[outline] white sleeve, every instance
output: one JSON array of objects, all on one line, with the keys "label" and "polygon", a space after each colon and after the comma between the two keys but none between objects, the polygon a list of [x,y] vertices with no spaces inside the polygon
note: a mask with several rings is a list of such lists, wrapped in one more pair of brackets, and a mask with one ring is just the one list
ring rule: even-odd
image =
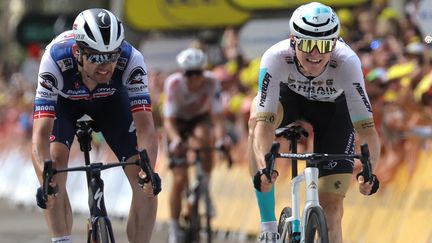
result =
[{"label": "white sleeve", "polygon": [[127,87],[131,110],[132,112],[143,111],[151,111],[151,102],[150,95],[148,87],[148,83],[147,68],[144,59],[143,55],[134,48],[132,48],[131,56],[122,78],[122,83]]},{"label": "white sleeve", "polygon": [[271,49],[265,52],[261,60],[258,81],[258,91],[257,95],[256,108],[257,114],[262,113],[272,113],[276,114],[277,110],[277,106],[279,99],[280,87],[280,83],[287,79],[287,70],[286,63],[282,57],[276,52]]},{"label": "white sleeve", "polygon": [[366,92],[362,69],[360,60],[357,55],[352,55],[346,59],[344,63],[340,67],[340,69],[337,78],[340,79],[338,83],[340,83],[345,95],[347,104],[350,114],[351,119],[353,123],[359,121],[369,119],[373,117],[372,108],[368,96]]},{"label": "white sleeve", "polygon": [[165,80],[164,85],[164,89],[165,99],[163,105],[163,115],[166,117],[174,117],[177,113],[178,109],[176,103],[177,103],[176,96],[177,98],[176,91],[176,82],[175,78],[171,75]]},{"label": "white sleeve", "polygon": [[53,59],[51,57],[48,49],[43,55],[41,61],[38,74],[38,79],[35,98],[34,103],[34,119],[46,117],[54,118],[58,94],[59,90],[63,89],[63,77]]}]

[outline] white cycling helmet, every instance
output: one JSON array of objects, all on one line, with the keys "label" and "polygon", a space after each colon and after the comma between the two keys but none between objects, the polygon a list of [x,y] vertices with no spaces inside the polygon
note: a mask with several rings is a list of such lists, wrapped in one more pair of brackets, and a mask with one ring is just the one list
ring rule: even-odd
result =
[{"label": "white cycling helmet", "polygon": [[181,69],[185,71],[195,70],[199,70],[203,69],[207,61],[207,56],[202,50],[194,48],[188,48],[179,53],[176,58],[178,64]]},{"label": "white cycling helmet", "polygon": [[99,52],[110,52],[120,47],[124,39],[124,29],[120,20],[111,12],[105,9],[97,8],[89,9],[82,12],[77,16],[73,24],[73,31],[77,44],[81,47],[90,48]]},{"label": "white cycling helmet", "polygon": [[310,2],[312,3],[305,4],[297,8],[294,12],[289,22],[290,28],[290,32],[295,36],[301,38],[326,39],[330,39],[337,38],[339,34],[340,28],[340,24],[339,19],[335,12],[330,7],[317,2]]}]

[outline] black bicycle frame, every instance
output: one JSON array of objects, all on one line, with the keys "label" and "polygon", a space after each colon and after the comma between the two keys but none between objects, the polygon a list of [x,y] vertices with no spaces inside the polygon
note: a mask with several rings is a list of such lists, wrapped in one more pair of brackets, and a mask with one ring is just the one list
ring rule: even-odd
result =
[{"label": "black bicycle frame", "polygon": [[85,171],[86,175],[88,192],[88,203],[90,212],[91,230],[92,235],[88,234],[88,243],[90,243],[91,238],[96,239],[97,235],[97,224],[99,219],[104,218],[108,231],[111,243],[115,243],[111,222],[108,217],[107,211],[105,207],[104,192],[104,183],[101,177],[101,171],[107,169],[120,166],[124,167],[130,165],[137,165],[145,172],[147,180],[139,177],[138,182],[140,185],[149,181],[152,183],[153,188],[155,195],[160,192],[160,188],[154,183],[156,180],[155,174],[151,167],[149,158],[145,149],[139,152],[140,157],[137,161],[121,162],[115,162],[106,164],[100,163],[90,163],[91,140],[92,140],[91,134],[94,129],[93,121],[78,121],[76,135],[80,144],[80,148],[84,155],[85,166],[57,169],[53,168],[53,161],[44,161],[43,182],[43,196],[46,200],[49,195],[53,194],[51,187],[49,185],[53,176],[58,173],[77,171]]}]

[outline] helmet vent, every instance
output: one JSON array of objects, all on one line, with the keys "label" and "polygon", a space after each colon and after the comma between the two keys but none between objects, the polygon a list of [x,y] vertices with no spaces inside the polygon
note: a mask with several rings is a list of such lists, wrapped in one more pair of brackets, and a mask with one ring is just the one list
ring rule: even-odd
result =
[{"label": "helmet vent", "polygon": [[302,18],[305,23],[314,27],[320,27],[328,25],[330,21],[330,19],[327,19],[327,21],[323,23],[317,24],[312,23],[307,21],[308,20],[304,17]]},{"label": "helmet vent", "polygon": [[90,28],[87,23],[87,21],[84,25],[84,29],[88,37],[89,38],[94,41],[96,41],[94,35],[93,35],[91,30],[90,29]]},{"label": "helmet vent", "polygon": [[110,43],[110,30],[112,29],[108,27],[110,26],[105,26],[103,27],[99,27],[99,29],[103,39],[105,45],[109,45]]},{"label": "helmet vent", "polygon": [[[312,37],[324,37],[329,36],[337,32],[338,30],[338,25],[337,25],[333,28],[327,31],[320,32],[316,32],[305,30],[301,28],[297,25],[294,22],[293,24],[293,28],[298,32],[304,35]],[[316,25],[315,27],[317,27]]]}]

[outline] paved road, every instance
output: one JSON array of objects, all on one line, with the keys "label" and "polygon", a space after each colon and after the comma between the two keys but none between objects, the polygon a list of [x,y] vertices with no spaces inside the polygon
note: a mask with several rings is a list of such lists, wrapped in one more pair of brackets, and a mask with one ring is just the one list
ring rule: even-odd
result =
[{"label": "paved road", "polygon": [[[20,207],[9,203],[5,199],[0,199],[0,243],[47,243],[51,242],[49,237],[47,235],[48,230],[42,214],[41,210],[37,208]],[[86,242],[85,236],[86,234],[86,215],[74,215],[73,238],[74,242]],[[123,243],[127,243],[125,231],[126,225],[126,220],[120,219],[112,219],[113,227],[115,230],[116,242]],[[152,243],[162,243],[166,242],[166,224],[160,223],[156,225],[152,241]],[[251,240],[240,240],[232,235],[228,236],[220,233],[216,237],[215,243],[254,242]]]}]

